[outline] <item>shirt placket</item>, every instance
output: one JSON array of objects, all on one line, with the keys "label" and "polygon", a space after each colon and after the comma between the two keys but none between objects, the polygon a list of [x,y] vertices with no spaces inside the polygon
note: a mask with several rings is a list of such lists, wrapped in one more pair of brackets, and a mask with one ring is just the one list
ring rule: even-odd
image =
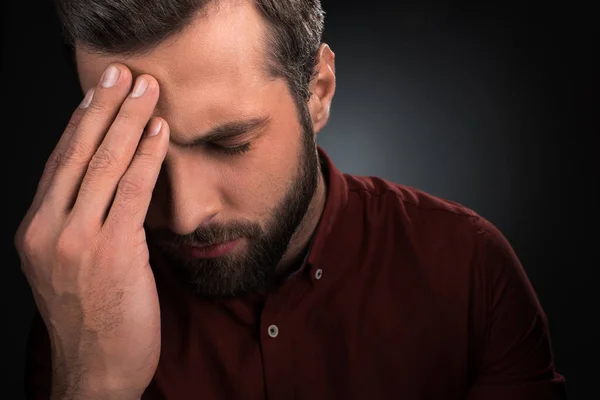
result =
[{"label": "shirt placket", "polygon": [[305,297],[310,295],[310,291],[312,284],[311,279],[306,279],[304,271],[300,271],[297,275],[291,278],[287,283],[284,290],[267,297],[262,311],[260,323],[260,341],[264,373],[266,395],[268,400],[291,400],[297,397],[295,387],[298,383],[295,377],[298,366],[293,356],[298,349],[294,349],[293,346],[302,346],[302,327],[299,322],[303,318],[296,309],[298,305]]}]

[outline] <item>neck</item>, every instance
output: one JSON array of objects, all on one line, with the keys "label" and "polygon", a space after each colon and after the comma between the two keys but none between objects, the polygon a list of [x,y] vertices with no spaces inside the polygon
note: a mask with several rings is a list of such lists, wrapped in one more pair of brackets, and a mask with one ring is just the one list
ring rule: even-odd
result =
[{"label": "neck", "polygon": [[321,168],[319,168],[318,180],[316,189],[305,216],[292,237],[287,250],[280,262],[277,269],[277,277],[287,276],[298,264],[304,256],[306,250],[320,220],[325,205],[327,194],[325,179]]}]

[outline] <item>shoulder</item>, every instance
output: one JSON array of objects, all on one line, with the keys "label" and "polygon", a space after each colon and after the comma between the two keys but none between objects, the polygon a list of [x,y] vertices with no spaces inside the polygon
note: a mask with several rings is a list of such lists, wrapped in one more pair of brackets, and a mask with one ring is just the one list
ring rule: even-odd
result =
[{"label": "shoulder", "polygon": [[457,202],[442,198],[412,187],[391,182],[375,177],[359,177],[346,175],[348,186],[348,196],[349,212],[366,222],[358,234],[364,246],[371,250],[370,254],[377,254],[377,263],[398,274],[398,280],[407,280],[428,288],[429,293],[434,297],[453,302],[457,299],[463,299],[462,305],[467,306],[469,298],[477,297],[479,304],[484,304],[500,290],[514,291],[514,298],[527,299],[530,304],[537,304],[532,289],[519,260],[507,238],[494,224],[471,209]]},{"label": "shoulder", "polygon": [[367,228],[374,237],[380,237],[382,232],[395,237],[396,243],[404,249],[414,252],[425,265],[435,266],[437,272],[445,266],[455,271],[458,267],[468,268],[488,262],[493,258],[514,259],[514,254],[506,238],[495,225],[472,209],[455,201],[443,198],[413,187],[396,183],[377,177],[364,177],[345,174],[348,190],[349,207],[355,216],[360,212],[362,218],[369,221]]},{"label": "shoulder", "polygon": [[345,174],[350,200],[359,204],[370,214],[374,216],[378,214],[391,223],[400,223],[404,226],[416,229],[429,227],[434,228],[441,224],[451,228],[472,230],[473,232],[488,228],[491,224],[473,210],[459,203],[410,186],[396,183],[377,177],[368,177]]}]

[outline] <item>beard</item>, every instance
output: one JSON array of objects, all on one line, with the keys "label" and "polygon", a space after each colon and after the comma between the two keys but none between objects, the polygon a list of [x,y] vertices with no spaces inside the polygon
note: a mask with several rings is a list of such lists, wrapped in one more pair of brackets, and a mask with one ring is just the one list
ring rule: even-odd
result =
[{"label": "beard", "polygon": [[[169,268],[180,282],[186,286],[196,295],[208,298],[227,298],[267,290],[281,260],[285,253],[294,234],[301,224],[308,210],[317,187],[319,171],[319,161],[316,149],[316,141],[308,111],[301,109],[302,143],[297,161],[298,167],[285,194],[278,204],[270,211],[268,220],[263,228],[256,222],[242,220],[225,223],[210,223],[199,227],[192,233],[177,237],[167,230],[148,231],[149,237],[157,246],[165,257]],[[244,252],[231,252],[216,258],[187,258],[182,256],[181,248],[228,242],[240,238],[246,239],[247,246]]]}]

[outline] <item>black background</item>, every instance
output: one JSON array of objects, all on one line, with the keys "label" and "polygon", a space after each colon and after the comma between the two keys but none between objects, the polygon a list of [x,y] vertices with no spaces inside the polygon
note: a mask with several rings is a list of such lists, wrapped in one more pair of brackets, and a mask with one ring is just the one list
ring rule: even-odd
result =
[{"label": "black background", "polygon": [[[594,120],[597,107],[597,35],[591,10],[575,3],[509,2],[473,2],[412,1],[408,2],[322,0],[327,16],[325,39],[336,53],[337,91],[330,122],[320,136],[320,143],[341,170],[362,175],[376,175],[448,198],[472,208],[498,226],[512,244],[530,278],[549,319],[557,369],[566,376],[571,400],[595,398],[592,386],[599,370],[595,357],[600,330],[594,326],[599,304],[594,298],[595,270],[600,264],[596,251],[598,203],[597,125]],[[0,398],[21,399],[25,340],[34,306],[13,245],[14,233],[30,203],[44,163],[81,97],[74,70],[65,60],[51,1],[27,2],[4,2],[1,62],[1,123],[4,220],[2,224],[1,326]]]}]

